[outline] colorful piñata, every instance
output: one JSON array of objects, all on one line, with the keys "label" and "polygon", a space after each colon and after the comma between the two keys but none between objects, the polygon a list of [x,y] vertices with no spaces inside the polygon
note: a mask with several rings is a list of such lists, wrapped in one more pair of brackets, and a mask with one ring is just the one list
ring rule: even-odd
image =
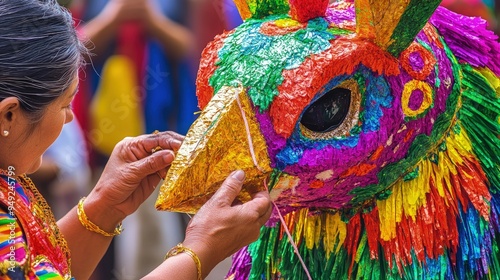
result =
[{"label": "colorful pi\u00f1ata", "polygon": [[[498,279],[500,275],[500,123],[500,48],[496,37],[480,18],[468,18],[438,7],[440,0],[357,0],[353,3],[337,2],[328,6],[328,0],[235,0],[244,21],[242,25],[217,37],[204,51],[197,80],[197,93],[202,113],[191,129],[162,187],[157,203],[157,209],[194,213],[216,190],[231,171],[241,168],[247,172],[246,182],[240,200],[245,201],[253,190],[268,188],[276,208],[270,221],[261,231],[260,239],[235,255],[228,279]],[[291,232],[293,242],[287,237],[286,230]]]}]

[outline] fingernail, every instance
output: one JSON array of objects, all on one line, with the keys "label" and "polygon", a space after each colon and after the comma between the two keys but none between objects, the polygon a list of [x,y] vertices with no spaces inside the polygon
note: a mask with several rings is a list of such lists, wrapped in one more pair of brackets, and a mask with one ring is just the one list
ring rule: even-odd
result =
[{"label": "fingernail", "polygon": [[163,156],[163,160],[166,162],[171,162],[173,161],[175,157],[172,153],[169,153]]},{"label": "fingernail", "polygon": [[243,181],[245,177],[245,173],[241,170],[237,170],[237,171],[232,172],[231,177],[237,179],[239,181]]},{"label": "fingernail", "polygon": [[182,142],[178,140],[172,140],[171,143],[172,146],[176,147],[180,147],[182,144]]}]

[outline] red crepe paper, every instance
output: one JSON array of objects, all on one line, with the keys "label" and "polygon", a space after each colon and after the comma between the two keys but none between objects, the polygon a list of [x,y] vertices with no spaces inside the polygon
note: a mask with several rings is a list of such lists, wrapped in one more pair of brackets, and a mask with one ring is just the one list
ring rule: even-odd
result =
[{"label": "red crepe paper", "polygon": [[329,3],[329,0],[289,0],[290,8],[290,14],[292,18],[300,22],[306,22],[314,18],[324,16]]},{"label": "red crepe paper", "polygon": [[399,75],[399,69],[398,61],[388,53],[382,50],[373,43],[361,40],[355,40],[337,39],[328,50],[316,55],[312,55],[304,61],[300,67],[290,70],[283,70],[284,82],[278,88],[280,93],[271,104],[270,113],[275,131],[280,135],[287,138],[291,135],[303,108],[312,100],[325,84],[333,78],[343,74],[348,75],[352,74],[355,70],[361,64],[367,67],[374,72],[380,75]]},{"label": "red crepe paper", "polygon": [[208,103],[213,96],[214,89],[210,86],[209,81],[210,78],[214,73],[217,68],[215,64],[218,60],[218,51],[224,46],[224,41],[227,37],[233,33],[233,31],[217,36],[212,43],[211,41],[203,51],[199,69],[198,76],[196,81],[196,85],[197,89],[196,94],[198,98],[198,105],[200,109],[203,109]]}]

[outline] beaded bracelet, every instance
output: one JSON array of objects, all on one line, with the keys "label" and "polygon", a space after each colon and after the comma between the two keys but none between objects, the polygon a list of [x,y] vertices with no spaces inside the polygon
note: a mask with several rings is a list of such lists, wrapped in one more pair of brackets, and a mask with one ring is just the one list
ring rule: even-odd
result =
[{"label": "beaded bracelet", "polygon": [[84,211],[84,209],[83,204],[86,197],[84,197],[79,201],[77,209],[77,213],[79,220],[84,227],[88,230],[102,235],[108,237],[112,237],[121,234],[123,230],[122,225],[122,223],[119,223],[117,227],[115,229],[113,233],[110,233],[106,232],[89,220]]},{"label": "beaded bracelet", "polygon": [[176,245],[176,246],[169,250],[165,257],[165,260],[170,257],[177,255],[181,253],[185,253],[189,255],[192,258],[196,265],[197,269],[198,280],[202,280],[202,273],[201,262],[199,258],[194,251],[186,247],[181,243],[180,243]]}]

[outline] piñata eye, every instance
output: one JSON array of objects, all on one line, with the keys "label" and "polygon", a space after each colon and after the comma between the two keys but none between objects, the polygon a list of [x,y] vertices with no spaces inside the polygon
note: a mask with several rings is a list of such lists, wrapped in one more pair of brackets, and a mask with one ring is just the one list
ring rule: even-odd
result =
[{"label": "pi\u00f1ata eye", "polygon": [[344,88],[334,88],[325,94],[308,107],[304,113],[300,122],[304,127],[314,132],[321,133],[326,133],[334,130],[341,126],[349,112],[351,101],[351,90]]},{"label": "pi\u00f1ata eye", "polygon": [[350,131],[358,124],[361,98],[358,83],[353,79],[348,79],[339,84],[337,87],[328,90],[323,94],[303,111],[299,126],[300,130],[305,137],[312,139],[330,139],[340,137],[348,137],[356,132]]}]

